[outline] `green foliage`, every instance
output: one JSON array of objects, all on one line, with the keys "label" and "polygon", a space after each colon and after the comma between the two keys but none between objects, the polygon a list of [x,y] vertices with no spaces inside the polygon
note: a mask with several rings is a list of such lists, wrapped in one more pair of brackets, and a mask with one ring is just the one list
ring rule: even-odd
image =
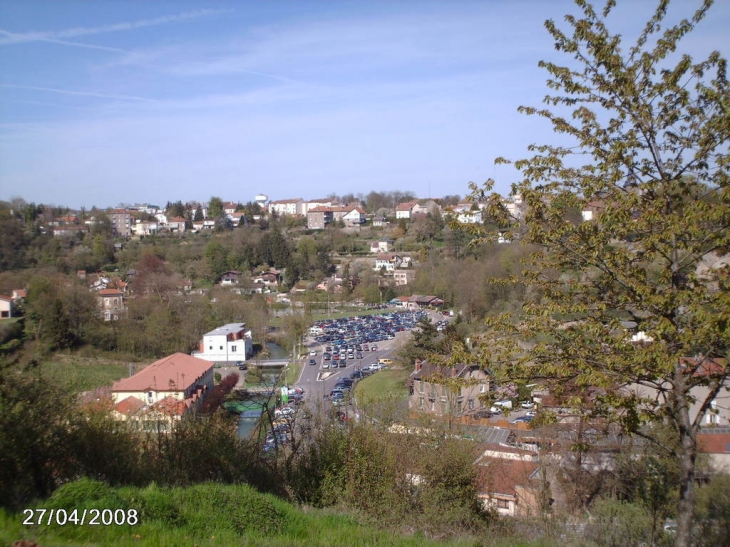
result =
[{"label": "green foliage", "polygon": [[723,544],[730,536],[730,498],[728,494],[730,490],[730,475],[726,473],[720,473],[712,477],[709,483],[699,488],[697,495],[697,503],[695,508],[694,521],[696,525],[695,536],[697,545],[701,547],[710,547]]},{"label": "green foliage", "polygon": [[[723,273],[702,266],[730,249],[730,192],[727,101],[726,61],[716,52],[696,64],[688,55],[672,56],[682,40],[706,15],[711,3],[706,1],[690,18],[665,28],[668,2],[662,2],[628,50],[622,46],[628,38],[610,31],[607,24],[615,3],[608,1],[602,13],[586,2],[578,2],[580,16],[567,15],[565,31],[552,21],[545,22],[558,50],[571,58],[571,67],[541,62],[549,74],[547,108],[521,107],[519,111],[547,119],[555,131],[572,141],[567,145],[541,144],[528,147],[533,156],[514,162],[523,179],[513,186],[513,193],[522,195],[524,219],[512,218],[498,195],[487,196],[491,181],[482,189],[473,186],[475,200],[490,202],[489,213],[496,226],[511,226],[508,236],[540,247],[526,261],[525,284],[540,291],[530,295],[521,313],[488,321],[492,332],[484,348],[490,362],[504,365],[508,376],[545,380],[555,395],[578,407],[594,404],[595,414],[618,421],[630,433],[653,436],[643,425],[654,420],[667,420],[680,438],[676,448],[664,445],[680,462],[677,545],[688,545],[694,492],[697,447],[695,437],[704,415],[730,373],[728,366],[706,374],[700,358],[694,364],[681,361],[684,356],[726,354],[730,288]],[[631,318],[652,340],[651,344],[632,344],[618,317]],[[577,224],[570,221],[575,211],[598,202],[593,221]],[[705,388],[697,415],[690,418],[689,409],[700,387]],[[498,234],[482,234],[482,240],[494,240]],[[519,342],[531,342],[529,349]]]},{"label": "green foliage", "polygon": [[638,505],[607,499],[598,501],[595,505],[592,512],[592,521],[586,526],[585,537],[592,545],[603,547],[637,547],[650,544],[651,536],[651,519],[647,511]]}]

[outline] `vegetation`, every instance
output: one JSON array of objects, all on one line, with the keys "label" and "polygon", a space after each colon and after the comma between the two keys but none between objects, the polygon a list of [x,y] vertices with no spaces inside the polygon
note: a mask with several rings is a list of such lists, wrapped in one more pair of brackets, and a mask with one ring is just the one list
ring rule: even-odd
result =
[{"label": "vegetation", "polygon": [[[729,366],[712,364],[712,357],[727,356],[730,295],[726,274],[702,266],[714,256],[725,254],[730,243],[730,194],[727,145],[730,130],[725,59],[716,52],[697,64],[686,54],[670,65],[682,38],[708,13],[708,0],[688,19],[664,29],[667,3],[662,1],[630,49],[622,49],[624,38],[607,30],[613,1],[600,12],[580,1],[581,17],[567,16],[567,32],[550,20],[546,25],[558,50],[574,58],[573,68],[543,61],[542,65],[549,73],[547,105],[570,111],[521,107],[522,112],[547,118],[556,132],[569,136],[575,146],[533,145],[534,156],[514,162],[524,178],[513,186],[528,206],[523,222],[512,218],[494,195],[490,212],[501,226],[517,221],[510,235],[540,248],[526,260],[525,284],[539,289],[539,297],[530,298],[517,318],[507,314],[488,323],[493,330],[483,349],[484,360],[513,378],[520,377],[547,383],[571,407],[590,409],[591,415],[617,421],[628,432],[650,439],[679,461],[676,546],[690,545],[698,453],[696,436],[703,419],[730,374]],[[565,220],[569,210],[585,210],[590,203],[598,203],[593,221],[576,224]],[[643,344],[632,343],[620,320],[632,320],[648,337]],[[670,424],[677,442],[669,445],[657,432],[656,422]],[[483,189],[475,188],[475,199],[485,199],[491,183]],[[529,347],[517,342],[536,338],[546,336]],[[689,407],[696,401],[700,411],[692,415]]]}]

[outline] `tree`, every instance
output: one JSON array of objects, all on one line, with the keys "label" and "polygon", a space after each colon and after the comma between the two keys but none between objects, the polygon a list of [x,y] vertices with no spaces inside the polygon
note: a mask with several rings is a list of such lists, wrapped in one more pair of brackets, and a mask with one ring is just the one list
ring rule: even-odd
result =
[{"label": "tree", "polygon": [[211,197],[208,206],[208,218],[216,219],[217,218],[223,216],[224,211],[223,204],[221,198],[213,196],[215,197]]},{"label": "tree", "polygon": [[[532,156],[514,163],[523,178],[512,188],[523,197],[524,223],[513,220],[497,195],[489,197],[490,213],[498,222],[513,222],[511,232],[540,248],[527,259],[526,283],[533,291],[518,318],[503,316],[488,323],[492,328],[485,350],[492,365],[504,368],[511,376],[545,380],[570,405],[583,409],[592,397],[593,414],[617,420],[626,430],[656,443],[679,461],[676,545],[689,546],[694,498],[698,432],[702,420],[728,379],[728,366],[710,361],[713,356],[727,355],[730,296],[727,272],[705,266],[727,251],[730,241],[730,188],[728,182],[729,96],[725,60],[716,51],[697,64],[687,55],[674,55],[682,38],[706,16],[712,1],[706,0],[690,19],[664,27],[669,2],[663,0],[629,49],[621,49],[625,38],[608,30],[607,22],[615,2],[608,1],[601,13],[582,0],[577,2],[582,15],[566,17],[568,32],[552,21],[545,22],[557,50],[575,59],[569,66],[540,62],[550,75],[546,109],[521,107],[520,112],[548,119],[556,132],[573,141],[562,146],[552,144],[530,145]],[[678,447],[664,445],[650,424],[657,421],[668,423],[678,436]],[[593,220],[577,224],[566,222],[565,215],[576,206],[584,210],[589,202],[596,206]],[[649,337],[644,345],[632,343],[620,320],[631,320]],[[472,184],[472,199],[486,200],[493,181],[479,188]],[[696,401],[698,412],[690,413],[690,406]],[[479,239],[495,239],[484,232]]]}]

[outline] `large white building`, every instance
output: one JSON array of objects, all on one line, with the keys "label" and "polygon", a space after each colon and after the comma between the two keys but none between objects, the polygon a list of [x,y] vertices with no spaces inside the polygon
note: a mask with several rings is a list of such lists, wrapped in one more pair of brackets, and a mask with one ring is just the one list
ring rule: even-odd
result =
[{"label": "large white building", "polygon": [[213,362],[243,361],[253,355],[253,344],[251,331],[247,329],[245,323],[230,323],[217,328],[205,334],[200,345],[200,352],[195,356]]}]

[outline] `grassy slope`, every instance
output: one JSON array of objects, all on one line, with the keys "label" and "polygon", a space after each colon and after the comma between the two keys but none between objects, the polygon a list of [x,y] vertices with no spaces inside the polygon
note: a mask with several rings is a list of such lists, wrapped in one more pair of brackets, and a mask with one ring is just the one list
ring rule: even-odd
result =
[{"label": "grassy slope", "polygon": [[[207,546],[226,545],[328,547],[352,547],[372,545],[414,547],[474,545],[474,540],[431,541],[419,535],[405,537],[360,524],[353,516],[326,510],[298,508],[271,496],[260,494],[245,485],[231,486],[208,484],[185,488],[160,488],[156,487],[111,489],[99,483],[84,480],[64,486],[38,507],[71,510],[89,508],[138,509],[141,522],[136,526],[46,526],[22,526],[23,515],[0,511],[0,543],[6,546],[19,539],[33,540],[46,547],[57,545],[74,546],[113,545],[117,546],[156,547],[188,545]],[[528,545],[511,538],[489,544],[511,546]]]},{"label": "grassy slope", "polygon": [[406,382],[409,372],[400,367],[393,367],[384,369],[360,381],[355,388],[355,395],[358,401],[363,404],[383,399],[406,399],[408,393]]},{"label": "grassy slope", "polygon": [[[61,384],[70,385],[77,391],[86,391],[105,386],[111,386],[113,382],[129,375],[129,364],[102,358],[89,358],[57,354],[51,360],[41,363],[41,372],[51,379]],[[137,372],[151,361],[144,363],[137,363],[135,368]]]}]

